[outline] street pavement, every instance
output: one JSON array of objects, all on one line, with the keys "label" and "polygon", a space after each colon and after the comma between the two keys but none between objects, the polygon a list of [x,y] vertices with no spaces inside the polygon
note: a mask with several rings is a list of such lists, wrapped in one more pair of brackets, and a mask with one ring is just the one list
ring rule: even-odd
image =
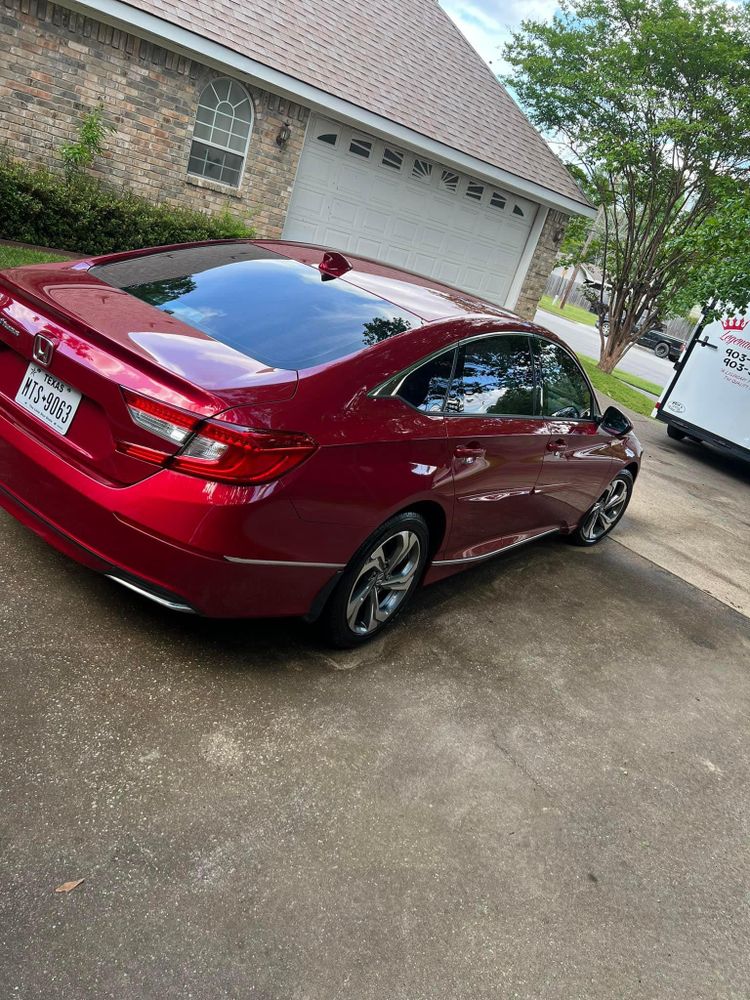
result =
[{"label": "street pavement", "polygon": [[[598,332],[592,327],[559,317],[540,309],[536,313],[535,322],[551,330],[563,339],[572,349],[595,359],[600,357],[600,344]],[[622,370],[639,376],[664,387],[674,374],[674,363],[666,359],[659,359],[650,349],[635,345],[628,352],[617,367]]]},{"label": "street pavement", "polygon": [[[739,587],[747,567],[746,472],[714,453],[669,442],[664,451],[654,422],[632,512],[612,537],[589,551],[552,538],[426,589],[391,632],[359,651],[331,652],[301,622],[220,622],[170,614],[67,560],[0,512],[0,687],[3,711],[0,745],[0,997],[16,1000],[494,1000],[742,1000],[750,995],[750,852],[750,619],[731,606],[734,592],[710,596],[719,573]],[[71,893],[54,893],[56,885],[85,878]],[[705,579],[687,582],[692,559]],[[649,538],[659,533],[665,544],[649,553]]]}]

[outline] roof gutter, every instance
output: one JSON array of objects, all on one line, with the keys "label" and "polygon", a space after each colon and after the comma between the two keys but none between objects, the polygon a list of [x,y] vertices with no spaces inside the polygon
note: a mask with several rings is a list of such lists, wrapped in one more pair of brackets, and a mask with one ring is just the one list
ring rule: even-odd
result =
[{"label": "roof gutter", "polygon": [[199,55],[206,64],[224,70],[230,69],[260,86],[319,112],[327,113],[358,127],[370,130],[385,138],[410,147],[469,173],[543,205],[570,214],[594,217],[595,208],[511,173],[415,131],[263,64],[196,33],[117,0],[63,0],[66,6],[121,28],[125,27],[149,39],[192,58]]}]

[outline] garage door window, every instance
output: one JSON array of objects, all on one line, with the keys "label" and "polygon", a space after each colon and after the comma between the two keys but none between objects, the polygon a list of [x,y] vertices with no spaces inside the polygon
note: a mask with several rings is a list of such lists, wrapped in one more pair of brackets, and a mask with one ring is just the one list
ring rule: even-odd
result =
[{"label": "garage door window", "polygon": [[454,383],[450,391],[449,411],[465,415],[512,416],[534,416],[534,372],[529,341],[526,336],[504,335],[484,338],[467,344],[460,349]]},{"label": "garage door window", "polygon": [[353,138],[350,143],[349,150],[352,154],[365,158],[369,158],[372,150],[372,143],[366,140],[355,138]]},{"label": "garage door window", "polygon": [[324,132],[317,136],[318,141],[336,147],[338,139],[338,134],[334,132]]},{"label": "garage door window", "polygon": [[490,203],[491,207],[496,208],[501,210],[505,209],[507,203],[506,199],[503,195],[498,192],[493,192],[493,193],[490,199]]},{"label": "garage door window", "polygon": [[441,187],[449,192],[454,193],[457,191],[458,185],[460,178],[458,174],[452,171],[447,170],[443,170],[441,174]]},{"label": "garage door window", "polygon": [[404,158],[404,154],[402,152],[386,147],[385,147],[382,160],[382,165],[396,170],[400,170],[402,166]]},{"label": "garage door window", "polygon": [[481,201],[484,191],[484,185],[480,184],[476,182],[470,181],[467,188],[466,197],[477,201]]},{"label": "garage door window", "polygon": [[421,159],[415,159],[413,164],[412,175],[414,177],[421,180],[429,180],[432,173],[432,164],[428,161]]},{"label": "garage door window", "polygon": [[201,93],[197,110],[188,166],[188,173],[235,187],[239,186],[246,156],[253,119],[253,107],[248,94],[242,85],[231,79],[223,78],[214,81],[207,85]]}]

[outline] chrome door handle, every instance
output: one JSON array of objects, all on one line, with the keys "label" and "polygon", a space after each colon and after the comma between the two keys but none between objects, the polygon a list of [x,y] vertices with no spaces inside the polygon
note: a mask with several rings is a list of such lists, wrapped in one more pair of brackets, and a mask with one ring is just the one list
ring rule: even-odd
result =
[{"label": "chrome door handle", "polygon": [[462,461],[467,464],[471,464],[478,459],[484,458],[487,450],[478,445],[458,445],[454,451],[454,457]]},{"label": "chrome door handle", "polygon": [[556,439],[558,440],[549,441],[546,446],[546,451],[558,454],[563,453],[566,449],[566,442],[562,439]]}]

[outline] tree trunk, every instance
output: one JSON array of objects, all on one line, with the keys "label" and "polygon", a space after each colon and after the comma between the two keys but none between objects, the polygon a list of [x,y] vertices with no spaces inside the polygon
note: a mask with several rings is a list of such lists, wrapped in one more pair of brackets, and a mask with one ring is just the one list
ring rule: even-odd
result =
[{"label": "tree trunk", "polygon": [[597,368],[610,375],[626,352],[628,345],[622,346],[614,343],[611,333],[605,343],[598,363]]}]

